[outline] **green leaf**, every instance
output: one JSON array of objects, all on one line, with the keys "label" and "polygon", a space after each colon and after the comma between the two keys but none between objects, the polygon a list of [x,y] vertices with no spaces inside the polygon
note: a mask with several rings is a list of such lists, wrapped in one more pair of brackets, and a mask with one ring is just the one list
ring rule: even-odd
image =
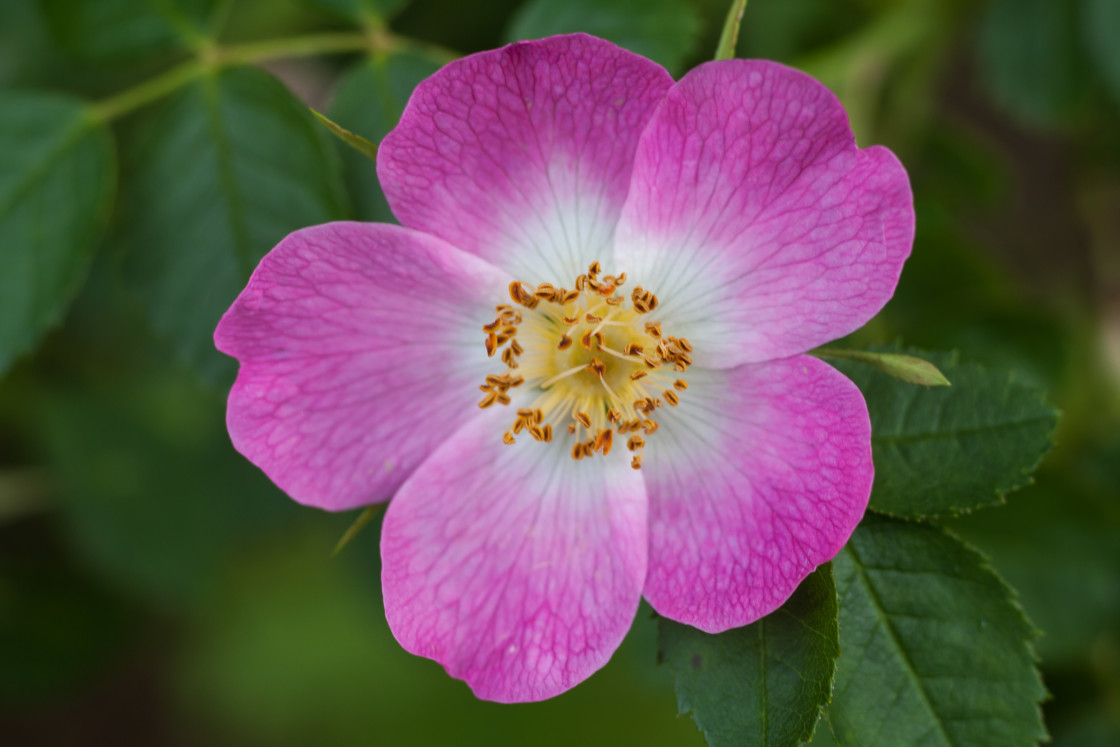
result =
[{"label": "green leaf", "polygon": [[0,694],[9,708],[27,708],[37,701],[79,691],[128,653],[130,637],[136,634],[135,618],[117,592],[90,579],[88,571],[70,553],[44,552],[43,533],[19,530],[6,535],[4,550],[0,555],[0,659]]},{"label": "green leaf", "polygon": [[902,354],[825,348],[816,350],[814,354],[821,358],[844,359],[866,363],[893,377],[912,384],[930,386],[948,386],[952,385],[934,365],[918,357]]},{"label": "green leaf", "polygon": [[387,20],[401,10],[408,4],[409,0],[305,0],[308,4],[360,23],[367,23]]},{"label": "green leaf", "polygon": [[380,596],[377,536],[363,537],[338,558],[328,559],[323,551],[336,534],[332,515],[304,511],[291,531],[258,540],[232,561],[212,588],[211,603],[192,618],[192,628],[176,650],[177,666],[168,667],[173,684],[168,689],[177,712],[202,713],[236,744],[259,744],[271,747],[472,746],[591,747],[625,745],[690,747],[704,744],[689,721],[675,717],[668,672],[656,667],[648,652],[656,646],[656,625],[643,605],[624,641],[601,672],[558,699],[513,707],[481,701],[437,665],[411,655],[396,642],[387,624]]},{"label": "green leaf", "polygon": [[1078,43],[1074,17],[1076,4],[1065,0],[996,0],[989,5],[980,22],[978,58],[989,89],[998,103],[1027,124],[1047,126],[1057,125],[1069,119],[1083,93],[1082,76],[1078,68]]},{"label": "green leaf", "polygon": [[[113,585],[169,608],[187,608],[205,597],[235,553],[283,520],[298,515],[298,510],[263,474],[230,448],[226,432],[222,399],[165,360],[160,367],[110,368],[117,381],[78,380],[85,388],[47,385],[39,394],[45,458],[56,484],[58,515],[70,547],[80,556],[83,568],[111,579]],[[131,336],[132,344],[143,345],[143,337]]]},{"label": "green leaf", "polygon": [[872,368],[848,361],[835,361],[835,365],[859,386],[867,401],[871,419],[875,478],[870,507],[877,512],[912,518],[951,515],[1002,503],[1006,493],[1030,483],[1030,474],[1051,447],[1058,416],[1041,391],[1017,381],[1012,375],[958,362],[956,354],[918,352],[953,381],[953,387],[919,388],[902,382]]},{"label": "green leaf", "polygon": [[[410,95],[418,83],[439,69],[440,62],[421,53],[405,51],[395,54],[370,57],[347,71],[340,82],[330,110],[330,119],[377,144],[397,123]],[[340,147],[346,183],[355,206],[356,218],[369,221],[396,222],[380,188],[374,161],[350,147]]]},{"label": "green leaf", "polygon": [[[1091,443],[1080,442],[1076,450],[1066,450],[1064,464],[1045,465],[1034,485],[1018,493],[1008,506],[997,511],[978,512],[952,521],[951,528],[965,539],[983,548],[1000,574],[1017,589],[1024,609],[1045,633],[1036,646],[1048,666],[1074,669],[1086,662],[1086,645],[1099,645],[1120,620],[1120,505],[1116,499],[1116,486],[1120,484],[1120,440],[1105,450]],[[1099,470],[1099,480],[1086,479]]]},{"label": "green leaf", "polygon": [[115,163],[112,140],[108,130],[82,101],[54,93],[0,91],[0,373],[6,370],[17,356],[31,349],[46,330],[60,318],[86,274],[93,252],[107,220],[115,185]]},{"label": "green leaf", "polygon": [[561,33],[585,32],[604,38],[661,64],[675,75],[681,72],[696,43],[701,24],[694,7],[681,0],[530,0],[516,14],[506,35],[507,41],[534,39]]},{"label": "green leaf", "polygon": [[747,4],[747,0],[732,0],[722,29],[714,59],[719,60],[734,58],[738,39],[740,26]]},{"label": "green leaf", "polygon": [[908,745],[1032,745],[1047,737],[1038,703],[1047,695],[1037,671],[1030,641],[1038,634],[1015,602],[1013,591],[991,570],[982,554],[939,528],[868,515],[833,563],[840,602],[839,622],[841,651],[829,719],[838,744],[865,747]]},{"label": "green leaf", "polygon": [[126,249],[126,277],[145,302],[153,326],[173,340],[179,352],[211,380],[231,376],[235,363],[213,349],[212,335],[217,322],[242,288],[261,257],[283,237],[298,228],[342,218],[346,211],[336,155],[320,125],[279,82],[259,70],[246,68],[210,73],[171,98],[127,139],[121,244]]},{"label": "green leaf", "polygon": [[1116,104],[1120,106],[1120,47],[1117,43],[1117,31],[1120,27],[1120,0],[1082,0],[1081,14],[1083,33],[1088,51],[1093,57],[1099,71],[1110,89]]},{"label": "green leaf", "polygon": [[659,657],[674,669],[680,713],[690,713],[710,745],[796,745],[811,738],[822,707],[829,703],[838,648],[837,602],[831,567],[826,563],[809,576],[780,609],[753,624],[714,635],[665,619],[660,620]]},{"label": "green leaf", "polygon": [[35,2],[0,2],[0,89],[47,86],[60,80],[60,69],[65,70],[66,62],[58,59],[57,45],[50,35],[40,9]]},{"label": "green leaf", "polygon": [[771,59],[789,64],[799,60],[807,51],[833,48],[845,44],[857,34],[867,30],[873,16],[850,3],[839,3],[834,0],[783,0],[779,2],[757,2],[752,5],[750,22],[742,26],[737,44],[737,55],[743,57]]},{"label": "green leaf", "polygon": [[81,59],[97,61],[118,61],[132,59],[167,49],[192,49],[208,37],[207,28],[211,14],[217,4],[216,0],[60,0],[41,0],[44,14],[51,31],[65,51]]}]

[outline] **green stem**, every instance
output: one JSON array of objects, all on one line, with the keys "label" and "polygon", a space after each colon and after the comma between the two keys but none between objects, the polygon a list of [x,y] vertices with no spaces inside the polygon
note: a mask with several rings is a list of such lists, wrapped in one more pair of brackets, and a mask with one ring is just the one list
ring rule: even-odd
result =
[{"label": "green stem", "polygon": [[734,58],[740,26],[747,4],[748,0],[732,0],[721,34],[714,59],[721,60]]},{"label": "green stem", "polygon": [[111,121],[168,95],[208,72],[226,67],[258,64],[282,58],[292,58],[390,48],[410,43],[382,31],[368,34],[353,32],[317,34],[255,42],[225,47],[205,46],[199,50],[197,58],[185,62],[158,76],[101,101],[93,109],[94,116],[103,121]]},{"label": "green stem", "polygon": [[96,118],[103,121],[110,121],[167,95],[197,78],[205,71],[206,65],[199,60],[190,60],[156,77],[99,102],[93,109],[93,113]]},{"label": "green stem", "polygon": [[248,43],[224,48],[215,48],[209,55],[217,66],[257,64],[279,59],[343,53],[367,50],[373,45],[374,38],[361,33],[349,32],[318,34]]}]

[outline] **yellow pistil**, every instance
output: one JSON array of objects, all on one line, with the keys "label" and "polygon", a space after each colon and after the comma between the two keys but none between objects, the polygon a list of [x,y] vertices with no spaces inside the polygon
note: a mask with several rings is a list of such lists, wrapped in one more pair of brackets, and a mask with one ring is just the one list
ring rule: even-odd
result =
[{"label": "yellow pistil", "polygon": [[483,393],[479,408],[511,404],[511,390],[524,385],[520,398],[532,404],[518,409],[512,426],[501,437],[506,444],[516,444],[516,434],[526,433],[542,444],[552,443],[554,432],[571,436],[570,456],[577,461],[611,452],[614,434],[632,434],[625,441],[634,470],[642,467],[641,449],[659,426],[654,417],[662,406],[678,406],[687,384],[679,375],[692,364],[693,345],[683,338],[663,334],[660,322],[648,321],[646,316],[660,305],[655,294],[639,286],[626,295],[621,290],[627,274],[605,275],[597,261],[574,280],[574,290],[543,282],[535,287],[517,280],[508,286],[511,303],[496,306],[496,319],[482,327],[487,356],[499,358],[509,370],[504,374],[490,374],[479,388]]}]

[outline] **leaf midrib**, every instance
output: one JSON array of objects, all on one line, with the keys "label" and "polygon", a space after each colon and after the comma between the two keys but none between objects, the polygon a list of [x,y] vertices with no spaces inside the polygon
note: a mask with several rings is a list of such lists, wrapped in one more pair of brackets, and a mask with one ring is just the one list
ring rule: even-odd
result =
[{"label": "leaf midrib", "polygon": [[946,744],[951,745],[955,744],[945,731],[937,712],[933,706],[919,676],[904,649],[885,609],[868,576],[860,557],[851,542],[845,548],[852,558],[863,585],[878,617],[882,622],[889,641],[904,665],[904,672],[913,685],[936,726],[938,732]]},{"label": "leaf midrib", "polygon": [[234,252],[240,275],[247,277],[252,268],[249,245],[244,219],[245,210],[232,168],[232,156],[230,144],[225,129],[225,122],[221,112],[220,73],[204,76],[202,83],[203,96],[207,117],[214,143],[221,192],[226,196],[234,244]]}]

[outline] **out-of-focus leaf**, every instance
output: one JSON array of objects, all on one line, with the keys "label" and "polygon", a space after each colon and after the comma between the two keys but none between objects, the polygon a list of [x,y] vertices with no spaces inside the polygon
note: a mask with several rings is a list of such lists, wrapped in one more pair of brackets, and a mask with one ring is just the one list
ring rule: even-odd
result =
[{"label": "out-of-focus leaf", "polygon": [[507,41],[534,39],[551,35],[583,31],[606,39],[660,63],[675,75],[681,72],[684,63],[693,50],[700,27],[700,21],[693,6],[681,0],[530,0],[516,14],[506,35]]},{"label": "out-of-focus leaf", "polygon": [[[47,340],[32,365],[19,365],[0,386],[0,460],[32,464],[47,478],[53,533],[65,540],[65,552],[86,574],[164,611],[180,611],[197,601],[220,577],[231,554],[300,512],[261,472],[231,448],[224,421],[224,395],[203,386],[192,373],[175,364],[143,319],[143,312],[123,286],[117,264],[103,251],[94,261],[88,278],[73,304],[65,325]],[[14,444],[8,439],[23,434]]]},{"label": "out-of-focus leaf", "polygon": [[1092,710],[1081,708],[1077,719],[1063,724],[1062,733],[1056,731],[1049,747],[1116,747],[1120,742],[1120,724],[1113,715],[1111,703],[1100,703],[1096,709]]},{"label": "out-of-focus leaf", "polygon": [[55,47],[37,6],[27,2],[0,2],[0,88],[39,85],[38,74],[49,65],[43,64],[54,55],[49,52]]},{"label": "out-of-focus leaf", "polygon": [[836,43],[862,28],[869,19],[863,8],[831,0],[783,0],[779,2],[756,1],[750,5],[749,20],[741,26],[737,47],[737,57],[759,57],[791,63],[801,54]]},{"label": "out-of-focus leaf", "polygon": [[[934,40],[943,35],[946,19],[945,4],[923,0],[904,0],[888,4],[862,27],[838,41],[796,59],[793,66],[811,75],[833,91],[844,104],[855,138],[861,143],[879,139],[879,122],[887,123],[878,113],[884,102],[884,71],[891,70],[893,75],[909,77],[909,87],[928,90],[931,86],[929,74],[920,72],[923,57],[928,58]],[[835,12],[852,15],[848,3],[831,3]],[[908,105],[917,110],[926,102],[916,91]]]},{"label": "out-of-focus leaf", "polygon": [[962,307],[954,314],[944,317],[948,322],[943,328],[923,329],[915,323],[914,337],[904,337],[922,347],[959,350],[961,358],[993,369],[1014,370],[1017,380],[1027,385],[1054,393],[1069,376],[1076,376],[1070,365],[1077,344],[1076,331],[1068,322],[1047,309],[1023,303],[999,303],[975,307]]},{"label": "out-of-focus leaf", "polygon": [[15,357],[29,350],[48,327],[58,321],[87,271],[92,254],[107,219],[115,185],[115,161],[110,133],[83,102],[56,93],[1,91],[0,96],[0,374],[9,367]]},{"label": "out-of-focus leaf", "polygon": [[257,69],[237,69],[208,74],[166,102],[127,139],[125,183],[122,192],[121,242],[125,249],[127,278],[146,304],[153,326],[173,340],[178,350],[210,380],[229,378],[235,363],[213,349],[212,334],[222,313],[233,301],[261,257],[291,230],[344,217],[346,210],[337,157],[321,126],[279,82]]},{"label": "out-of-focus leaf", "polygon": [[167,49],[190,49],[206,37],[209,18],[218,0],[40,0],[47,21],[53,34],[67,52],[79,58],[98,61],[117,61],[131,59]]},{"label": "out-of-focus leaf", "polygon": [[[1085,647],[1102,638],[1120,619],[1120,507],[1115,486],[1120,485],[1120,441],[1109,450],[1081,445],[1067,463],[1040,471],[1037,484],[1018,493],[1006,507],[994,512],[980,512],[954,520],[951,527],[991,555],[993,565],[1019,592],[1023,606],[1044,633],[1037,646],[1047,664],[1073,668],[1083,664],[1090,656]],[[1107,474],[1096,484],[1084,477],[1098,467]]]},{"label": "out-of-focus leaf", "polygon": [[908,745],[1033,745],[1046,736],[1039,705],[1045,693],[1029,643],[1037,634],[1014,600],[1013,592],[993,573],[980,553],[938,528],[868,515],[833,563],[840,603],[839,623],[841,651],[829,719],[838,744],[865,747]]},{"label": "out-of-focus leaf", "polygon": [[59,501],[64,524],[87,564],[131,592],[166,607],[187,607],[201,599],[219,576],[241,538],[255,536],[293,507],[258,471],[229,447],[220,400],[183,375],[149,372],[144,377],[110,388],[98,385],[87,395],[69,391],[51,392],[43,409],[47,457],[59,484]]},{"label": "out-of-focus leaf", "polygon": [[893,353],[877,352],[831,348],[822,348],[813,352],[820,358],[845,359],[868,364],[889,375],[910,384],[929,386],[949,386],[950,382],[945,377],[933,364],[915,356]]},{"label": "out-of-focus leaf", "polygon": [[933,362],[954,385],[950,387],[920,388],[897,380],[870,367],[847,361],[832,362],[858,385],[866,398],[871,418],[875,478],[871,501],[871,509],[896,516],[915,518],[951,515],[1001,503],[1005,494],[1030,482],[1028,477],[1049,450],[1058,415],[1041,391],[1018,382],[1007,372],[992,372],[975,365],[960,363],[955,354],[918,352],[914,353]]},{"label": "out-of-focus leaf", "polygon": [[304,2],[360,23],[376,19],[383,21],[398,13],[408,4],[409,0],[304,0]]},{"label": "out-of-focus leaf", "polygon": [[[182,650],[178,690],[186,708],[216,721],[233,744],[258,743],[281,747],[327,744],[336,747],[368,747],[373,733],[379,745],[532,745],[536,747],[636,744],[700,745],[702,741],[689,721],[674,717],[669,671],[656,667],[650,653],[656,644],[656,625],[646,608],[641,609],[630,633],[604,669],[570,692],[549,701],[511,706],[477,700],[463,683],[451,679],[439,665],[403,651],[388,629],[378,591],[376,530],[360,535],[345,553],[331,560],[325,555],[346,517],[306,515],[299,525],[303,535],[285,534],[235,563],[196,623],[195,634]],[[432,718],[432,703],[439,703],[440,718]]]},{"label": "out-of-focus leaf", "polygon": [[1098,69],[1110,88],[1116,103],[1120,105],[1120,30],[1120,0],[1082,0],[1081,16],[1084,36],[1088,50],[1093,57]]},{"label": "out-of-focus leaf", "polygon": [[18,527],[7,528],[0,540],[0,659],[0,695],[9,705],[67,694],[85,684],[92,675],[111,663],[133,630],[126,605],[102,585],[87,579],[86,574],[53,557],[51,537],[39,527],[29,522]]},{"label": "out-of-focus leaf", "polygon": [[811,739],[821,710],[830,700],[836,661],[839,654],[836,593],[831,566],[823,565],[810,575],[780,609],[753,624],[714,635],[663,618],[660,622],[659,658],[675,671],[679,711],[690,714],[710,745],[797,745]]},{"label": "out-of-focus leaf", "polygon": [[1056,125],[1067,119],[1078,103],[1082,90],[1077,61],[1078,43],[1074,22],[1076,4],[1065,0],[992,0],[980,22],[979,59],[988,86],[997,101],[1011,113],[1027,123],[1038,125]]},{"label": "out-of-focus leaf", "polygon": [[[404,51],[397,54],[369,57],[346,72],[339,84],[329,117],[344,127],[376,144],[397,124],[403,109],[416,85],[440,68],[440,62],[417,52]],[[351,148],[343,146],[340,150],[346,183],[353,202],[356,217],[363,220],[383,222],[395,222],[379,184],[374,161]]]}]

